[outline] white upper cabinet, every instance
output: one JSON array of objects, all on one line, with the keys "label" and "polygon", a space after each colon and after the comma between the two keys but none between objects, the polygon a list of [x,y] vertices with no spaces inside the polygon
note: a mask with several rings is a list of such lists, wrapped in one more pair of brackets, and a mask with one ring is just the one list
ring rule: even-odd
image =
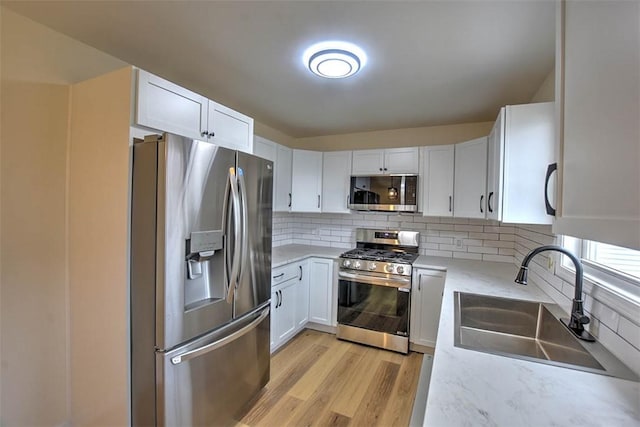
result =
[{"label": "white upper cabinet", "polygon": [[422,169],[420,175],[422,181],[420,185],[422,193],[422,211],[425,216],[453,216],[454,170],[454,145],[447,145],[445,146],[429,146],[421,148]]},{"label": "white upper cabinet", "polygon": [[137,104],[136,113],[136,124],[164,132],[168,132],[195,139],[204,140],[229,148],[252,152],[253,142],[253,119],[166,80],[156,76],[143,70],[138,70]]},{"label": "white upper cabinet", "polygon": [[321,212],[322,172],[322,152],[293,149],[292,176],[292,201],[291,212]]},{"label": "white upper cabinet", "polygon": [[478,218],[485,218],[486,204],[487,154],[487,137],[483,137],[466,142],[455,145],[454,211],[455,217]]},{"label": "white upper cabinet", "polygon": [[136,123],[147,127],[196,139],[207,139],[207,125],[208,99],[198,94],[142,70],[138,70],[138,81],[136,119]]},{"label": "white upper cabinet", "polygon": [[554,217],[547,214],[545,207],[546,179],[547,166],[555,161],[554,118],[554,102],[507,106],[501,109],[499,116],[488,138],[487,218],[510,223],[551,224]]},{"label": "white upper cabinet", "polygon": [[274,162],[274,167],[276,162],[277,152],[277,144],[274,142],[266,139],[262,137],[256,135],[254,138],[253,153],[255,155]]},{"label": "white upper cabinet", "polygon": [[292,200],[292,164],[293,150],[283,145],[276,144],[276,157],[274,177],[274,196],[273,201],[274,211],[287,212],[291,210]]},{"label": "white upper cabinet", "polygon": [[322,201],[321,206],[322,212],[341,213],[349,213],[348,204],[352,156],[352,151],[338,151],[334,152],[323,152],[323,159],[322,184]]},{"label": "white upper cabinet", "polygon": [[560,195],[553,231],[557,234],[563,234],[636,249],[640,249],[640,106],[640,1],[599,2],[568,1],[559,5],[558,28],[557,70],[556,99],[560,105],[560,117],[564,118],[560,134]]},{"label": "white upper cabinet", "polygon": [[351,175],[357,175],[397,174],[418,174],[419,168],[419,147],[408,147],[406,148],[385,149],[371,150],[357,150],[353,152],[352,170]]},{"label": "white upper cabinet", "polygon": [[254,123],[253,119],[247,116],[213,101],[209,99],[208,108],[208,140],[218,145],[251,153],[253,148],[253,141]]}]

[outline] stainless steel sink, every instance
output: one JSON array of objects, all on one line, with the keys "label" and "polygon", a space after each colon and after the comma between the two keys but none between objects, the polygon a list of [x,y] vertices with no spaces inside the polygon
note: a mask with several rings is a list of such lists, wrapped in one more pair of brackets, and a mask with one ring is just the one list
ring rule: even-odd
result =
[{"label": "stainless steel sink", "polygon": [[575,338],[559,320],[560,316],[569,317],[558,305],[531,301],[527,301],[483,295],[455,292],[455,346],[473,350],[591,372],[636,381],[640,380],[637,376],[599,343],[581,341]]}]

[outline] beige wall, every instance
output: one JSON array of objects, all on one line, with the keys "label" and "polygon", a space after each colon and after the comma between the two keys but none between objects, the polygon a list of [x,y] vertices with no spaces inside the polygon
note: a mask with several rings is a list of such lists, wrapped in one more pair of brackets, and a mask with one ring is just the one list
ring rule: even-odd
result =
[{"label": "beige wall", "polygon": [[69,280],[71,315],[71,404],[72,422],[76,425],[125,425],[128,421],[128,272],[129,135],[132,68],[127,68],[72,86],[69,163]]},{"label": "beige wall", "polygon": [[541,102],[550,102],[555,100],[555,68],[553,68],[546,77],[537,91],[534,95],[531,100],[532,103]]},{"label": "beige wall", "polygon": [[292,137],[278,130],[258,121],[254,121],[254,134],[262,137],[274,142],[287,146],[292,147],[294,144],[295,139]]},{"label": "beige wall", "polygon": [[346,134],[294,139],[291,146],[295,148],[324,151],[330,151],[373,148],[437,145],[453,144],[488,135],[494,122],[480,122],[452,125],[387,130]]},{"label": "beige wall", "polygon": [[2,95],[1,138],[1,242],[0,252],[2,261],[1,283],[2,351],[2,425],[57,425],[67,420],[67,379],[69,370],[67,364],[67,305],[65,235],[65,176],[69,90],[68,86],[19,82],[3,80],[1,88]]}]

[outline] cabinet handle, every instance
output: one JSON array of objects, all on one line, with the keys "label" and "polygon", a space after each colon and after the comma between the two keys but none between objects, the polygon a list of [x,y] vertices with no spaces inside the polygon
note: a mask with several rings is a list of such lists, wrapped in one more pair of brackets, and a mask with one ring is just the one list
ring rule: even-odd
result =
[{"label": "cabinet handle", "polygon": [[279,305],[280,300],[279,295],[279,291],[276,291],[275,295],[276,297],[276,303],[275,308],[277,309]]},{"label": "cabinet handle", "polygon": [[299,266],[300,272],[299,281],[301,281],[303,276],[303,269],[301,265]]},{"label": "cabinet handle", "polygon": [[283,301],[283,297],[281,289],[279,292],[280,294],[280,300],[279,307],[282,306]]},{"label": "cabinet handle", "polygon": [[292,194],[290,193],[288,193],[289,199],[288,207],[290,208],[292,205]]},{"label": "cabinet handle", "polygon": [[452,212],[452,197],[450,194],[449,199],[449,212]]},{"label": "cabinet handle", "polygon": [[552,207],[548,198],[548,187],[551,175],[555,171],[557,171],[557,163],[553,163],[548,166],[545,178],[544,192],[545,192],[544,196],[546,213],[552,216],[556,216],[556,209]]},{"label": "cabinet handle", "polygon": [[273,276],[273,279],[276,279],[281,277],[284,276],[285,273],[284,272],[275,276]]},{"label": "cabinet handle", "polygon": [[494,193],[495,192],[490,192],[488,197],[487,204],[488,210],[491,214],[493,211],[493,209],[491,203],[492,197]]},{"label": "cabinet handle", "polygon": [[422,274],[419,274],[418,277],[418,291],[422,290],[421,289],[421,282]]},{"label": "cabinet handle", "polygon": [[480,198],[480,212],[483,213],[484,213],[483,207],[483,203],[484,195],[481,195]]},{"label": "cabinet handle", "polygon": [[320,208],[320,195],[318,195],[317,198],[317,207]]}]

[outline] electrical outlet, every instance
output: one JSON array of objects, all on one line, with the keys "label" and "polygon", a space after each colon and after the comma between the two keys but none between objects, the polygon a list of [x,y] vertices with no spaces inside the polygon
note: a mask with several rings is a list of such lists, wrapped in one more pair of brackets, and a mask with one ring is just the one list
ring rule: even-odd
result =
[{"label": "electrical outlet", "polygon": [[461,249],[463,248],[463,240],[461,239],[455,239],[455,244],[456,248]]}]

